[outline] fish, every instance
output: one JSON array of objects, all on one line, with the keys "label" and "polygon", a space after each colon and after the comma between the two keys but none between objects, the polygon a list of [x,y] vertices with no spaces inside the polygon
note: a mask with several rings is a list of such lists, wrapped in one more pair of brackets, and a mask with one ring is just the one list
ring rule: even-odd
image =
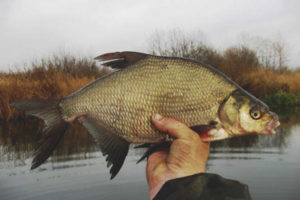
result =
[{"label": "fish", "polygon": [[24,111],[28,115],[34,116],[44,121],[43,136],[32,163],[31,169],[35,169],[47,160],[61,140],[68,127],[73,121],[78,120],[94,138],[102,153],[106,157],[107,165],[110,170],[111,179],[115,177],[123,165],[131,144],[161,144],[172,139],[167,134],[156,129],[151,122],[151,117],[156,113],[179,120],[198,133],[203,141],[210,142],[248,134],[275,134],[275,130],[280,124],[277,115],[271,111],[267,105],[246,91],[220,71],[213,67],[202,62],[184,58],[159,56],[136,52],[119,52],[107,53],[94,58],[101,61],[103,66],[111,67],[114,71],[92,82],[75,92],[65,97],[53,99],[32,99],[15,102],[10,105]]}]

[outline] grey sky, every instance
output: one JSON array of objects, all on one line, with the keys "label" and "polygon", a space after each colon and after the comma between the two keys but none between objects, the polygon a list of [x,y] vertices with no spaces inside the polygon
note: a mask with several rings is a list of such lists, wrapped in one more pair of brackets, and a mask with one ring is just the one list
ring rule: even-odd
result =
[{"label": "grey sky", "polygon": [[219,49],[223,49],[239,42],[241,33],[273,40],[281,40],[287,45],[288,65],[300,67],[300,0],[245,0],[241,1],[235,0],[210,1],[191,0],[187,1],[179,0],[152,0],[148,1],[140,0],[125,1],[119,0],[0,0],[0,71],[6,70],[16,64],[21,66],[23,62],[28,62],[62,52],[85,56],[96,56],[101,53],[124,50],[139,51],[147,51],[147,42],[152,34],[157,30],[162,30],[166,31],[178,28],[187,33],[201,31],[208,43]]}]

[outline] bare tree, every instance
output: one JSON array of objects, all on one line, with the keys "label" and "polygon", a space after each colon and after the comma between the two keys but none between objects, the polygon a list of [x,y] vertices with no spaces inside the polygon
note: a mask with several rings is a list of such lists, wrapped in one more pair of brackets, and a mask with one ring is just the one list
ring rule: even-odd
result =
[{"label": "bare tree", "polygon": [[152,54],[156,55],[171,56],[175,56],[189,58],[193,59],[198,60],[211,65],[215,67],[219,67],[222,57],[220,53],[219,53],[213,48],[209,46],[204,42],[204,38],[203,33],[199,32],[193,35],[189,35],[185,33],[179,29],[175,29],[168,32],[161,31],[157,31],[150,37],[149,44],[149,50]]},{"label": "bare tree", "polygon": [[242,45],[246,46],[254,50],[256,53],[259,60],[260,64],[266,68],[276,69],[283,70],[286,68],[285,65],[287,59],[286,50],[284,43],[280,40],[276,41],[274,41],[257,36],[253,37],[246,34],[243,34],[240,36]]},{"label": "bare tree", "polygon": [[244,75],[250,72],[251,71],[256,70],[259,66],[259,62],[255,51],[252,50],[245,46],[236,46],[228,48],[224,51],[223,56],[222,63],[220,67],[220,69],[234,80],[240,83],[242,78],[243,80]]},{"label": "bare tree", "polygon": [[278,41],[273,43],[273,48],[276,54],[276,59],[278,59],[278,66],[280,71],[282,71],[286,69],[285,63],[286,59],[285,47],[282,42],[281,42]]}]

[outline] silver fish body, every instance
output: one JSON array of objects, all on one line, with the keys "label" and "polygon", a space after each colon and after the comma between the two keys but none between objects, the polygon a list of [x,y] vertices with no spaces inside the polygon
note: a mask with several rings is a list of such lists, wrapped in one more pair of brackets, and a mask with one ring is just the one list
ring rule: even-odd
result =
[{"label": "silver fish body", "polygon": [[217,74],[210,69],[185,59],[168,58],[149,56],[149,57],[135,63],[129,67],[115,72],[97,80],[86,87],[71,95],[62,100],[61,105],[63,117],[66,121],[77,115],[86,114],[101,124],[101,125],[132,143],[157,142],[163,139],[166,135],[159,132],[151,125],[150,118],[153,114],[158,113],[162,114],[163,116],[176,118],[189,126],[193,126],[201,124],[207,124],[217,118],[218,109],[223,100],[233,91],[237,89],[236,86],[227,81],[227,79]]},{"label": "silver fish body", "polygon": [[[201,137],[206,141],[214,141],[243,134],[256,133],[264,134],[273,133],[273,129],[279,125],[278,118],[265,104],[248,93],[222,73],[212,67],[199,62],[181,58],[155,56],[133,52],[116,52],[102,55],[96,58],[107,62],[103,64],[120,69],[91,83],[74,93],[64,98],[46,102],[28,100],[12,104],[30,114],[42,118],[46,123],[45,134],[52,136],[38,152],[33,162],[33,168],[37,167],[47,159],[55,147],[49,144],[58,143],[66,128],[66,124],[78,119],[95,139],[104,155],[107,155],[108,163],[113,165],[111,169],[112,178],[116,175],[121,167],[127,154],[129,143],[158,143],[166,140],[167,135],[158,131],[151,123],[150,117],[157,112],[164,116],[174,118],[184,123],[199,133],[203,130],[207,130]],[[207,129],[201,129],[204,125]]]}]

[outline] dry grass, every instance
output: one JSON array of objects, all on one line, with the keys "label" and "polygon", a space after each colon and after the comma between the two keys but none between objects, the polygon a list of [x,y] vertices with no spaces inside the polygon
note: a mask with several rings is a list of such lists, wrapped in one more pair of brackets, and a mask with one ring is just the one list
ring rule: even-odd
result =
[{"label": "dry grass", "polygon": [[0,118],[5,119],[9,119],[14,117],[19,114],[16,109],[9,106],[9,103],[19,100],[24,99],[30,99],[34,98],[41,99],[51,98],[62,97],[69,94],[90,82],[94,79],[92,78],[83,77],[81,78],[75,78],[69,75],[65,74],[61,72],[53,73],[53,76],[46,79],[41,80],[27,79],[18,79],[19,76],[11,77],[9,76],[3,79],[1,77],[0,86],[0,103],[1,109],[0,114]]},{"label": "dry grass", "polygon": [[36,98],[36,99],[59,98],[68,95],[101,76],[109,72],[109,70],[104,68],[100,70],[93,61],[89,61],[86,59],[76,59],[73,57],[64,57],[59,59],[57,57],[51,60],[41,62],[39,65],[33,64],[32,68],[23,72],[9,73],[1,73],[0,76],[0,119],[6,120],[15,119],[19,117],[24,117],[21,112],[9,105],[12,102],[24,99],[31,99]]},{"label": "dry grass", "polygon": [[242,75],[237,81],[237,83],[256,96],[262,98],[273,94],[277,92],[282,92],[294,94],[296,95],[300,93],[300,71],[289,71],[281,72],[262,68],[258,68]]}]

